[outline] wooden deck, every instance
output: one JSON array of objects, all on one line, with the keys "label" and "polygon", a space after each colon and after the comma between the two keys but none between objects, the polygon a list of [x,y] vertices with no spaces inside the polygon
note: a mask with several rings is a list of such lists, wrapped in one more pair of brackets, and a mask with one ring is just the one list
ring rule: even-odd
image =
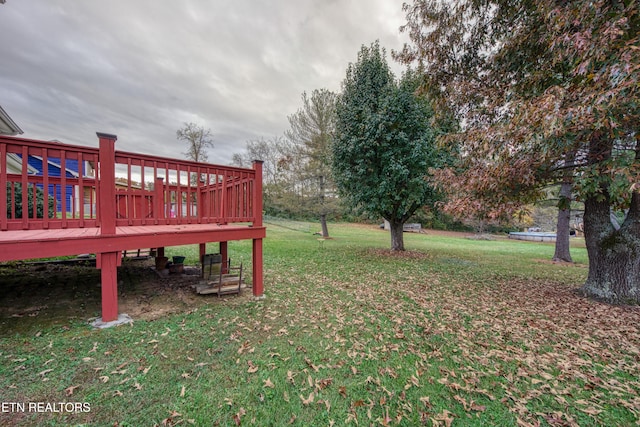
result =
[{"label": "wooden deck", "polygon": [[265,237],[265,227],[256,227],[244,225],[188,224],[181,225],[139,226],[117,227],[115,235],[101,236],[99,228],[34,230],[16,230],[0,232],[0,261],[11,261],[104,252],[118,252],[139,248],[149,248],[241,240]]},{"label": "wooden deck", "polygon": [[219,242],[223,259],[227,259],[227,241],[253,240],[253,294],[258,297],[263,293],[262,241],[266,233],[262,223],[262,164],[258,161],[249,169],[193,162],[115,151],[116,136],[98,133],[99,148],[82,147],[50,142],[0,136],[0,189],[6,188],[6,197],[0,197],[0,211],[7,213],[0,217],[0,262],[92,253],[96,253],[97,267],[102,271],[102,320],[108,322],[118,318],[117,289],[117,270],[123,251],[140,248],[158,248],[161,254],[166,246],[199,244],[202,255],[208,242]]}]

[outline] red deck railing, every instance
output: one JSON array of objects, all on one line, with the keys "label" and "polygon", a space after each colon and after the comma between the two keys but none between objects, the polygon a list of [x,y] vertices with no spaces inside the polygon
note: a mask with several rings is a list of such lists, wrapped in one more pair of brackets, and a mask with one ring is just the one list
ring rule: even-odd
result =
[{"label": "red deck railing", "polygon": [[115,151],[115,135],[99,134],[100,148],[94,148],[10,137],[0,137],[0,189],[6,188],[6,197],[0,197],[0,211],[7,215],[0,215],[0,231],[67,228],[101,227],[101,234],[114,234],[116,226],[136,226],[170,224],[223,224],[239,222],[261,222],[261,175],[258,169],[248,169],[171,159],[147,155]]}]

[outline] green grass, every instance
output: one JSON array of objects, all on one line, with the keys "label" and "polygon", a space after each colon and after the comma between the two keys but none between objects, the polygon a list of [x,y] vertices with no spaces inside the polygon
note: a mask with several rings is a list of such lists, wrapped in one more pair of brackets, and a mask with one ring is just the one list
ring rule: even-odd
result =
[{"label": "green grass", "polygon": [[[390,254],[388,234],[374,227],[343,224],[329,226],[333,237],[321,246],[311,228],[269,225],[265,246],[265,300],[255,301],[251,297],[210,298],[207,303],[184,313],[96,332],[80,321],[64,327],[42,328],[43,333],[4,336],[0,344],[0,384],[3,402],[89,402],[90,413],[0,413],[0,424],[33,425],[238,425],[278,426],[383,425],[472,425],[636,425],[640,408],[638,307],[615,307],[586,299],[575,292],[587,275],[585,248],[571,249],[576,265],[559,265],[548,262],[553,254],[553,245],[505,240],[484,241],[434,235],[405,234],[406,254]],[[251,242],[229,242],[230,257],[251,267]],[[185,255],[193,263],[197,258],[197,247],[169,248],[167,255]]]}]

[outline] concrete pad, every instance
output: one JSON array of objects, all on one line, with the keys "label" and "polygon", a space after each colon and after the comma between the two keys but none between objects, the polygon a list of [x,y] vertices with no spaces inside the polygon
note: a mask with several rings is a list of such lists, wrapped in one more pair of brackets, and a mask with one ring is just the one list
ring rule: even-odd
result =
[{"label": "concrete pad", "polygon": [[102,322],[102,318],[98,318],[91,322],[91,326],[98,329],[103,329],[112,327],[124,324],[133,324],[133,319],[127,314],[121,313],[116,320],[108,322]]}]

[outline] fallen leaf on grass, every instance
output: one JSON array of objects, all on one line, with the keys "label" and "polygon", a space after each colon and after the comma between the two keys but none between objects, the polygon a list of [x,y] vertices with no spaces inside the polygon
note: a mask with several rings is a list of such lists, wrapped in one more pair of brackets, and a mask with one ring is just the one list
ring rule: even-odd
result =
[{"label": "fallen leaf on grass", "polygon": [[344,398],[346,398],[347,397],[346,392],[346,387],[344,386],[340,386],[339,389],[339,394]]},{"label": "fallen leaf on grass", "polygon": [[122,380],[117,384],[120,385],[121,385],[127,382],[132,379],[133,379],[133,377],[130,377],[126,378]]},{"label": "fallen leaf on grass", "polygon": [[183,416],[181,414],[174,410],[175,411],[171,411],[171,415],[167,418],[162,421],[162,425],[165,426],[172,426],[182,422],[182,419],[177,422],[174,421],[174,417],[175,418]]},{"label": "fallen leaf on grass", "polygon": [[332,384],[333,382],[333,378],[325,378],[327,379],[316,380],[315,385],[319,392],[320,391],[326,388]]},{"label": "fallen leaf on grass", "polygon": [[316,403],[319,405],[324,405],[326,408],[327,412],[330,412],[331,407],[331,403],[329,401],[325,400],[320,400]]},{"label": "fallen leaf on grass", "polygon": [[436,381],[440,384],[447,385],[449,382],[448,378],[444,377],[441,378]]},{"label": "fallen leaf on grass", "polygon": [[404,388],[406,390],[410,389],[412,386],[419,387],[419,382],[418,378],[413,375],[412,375],[407,383]]},{"label": "fallen leaf on grass", "polygon": [[358,407],[362,407],[366,405],[364,401],[362,400],[358,400],[352,403],[352,407],[356,408]]},{"label": "fallen leaf on grass", "polygon": [[319,367],[313,364],[311,360],[310,359],[305,357],[304,359],[306,364],[315,372],[317,372],[319,371]]},{"label": "fallen leaf on grass", "polygon": [[246,413],[246,411],[242,408],[240,408],[239,412],[235,414],[234,413],[233,419],[235,423],[237,426],[241,425],[241,419]]},{"label": "fallen leaf on grass", "polygon": [[44,378],[45,375],[53,371],[53,369],[48,369],[44,370],[38,373],[38,375]]},{"label": "fallen leaf on grass", "polygon": [[471,410],[479,412],[482,412],[486,410],[486,406],[484,405],[479,405],[475,403],[472,400],[470,407]]},{"label": "fallen leaf on grass", "polygon": [[540,372],[540,376],[546,380],[548,381],[553,379],[554,377],[546,372]]},{"label": "fallen leaf on grass", "polygon": [[305,399],[304,396],[301,395],[299,396],[302,401],[302,404],[306,406],[307,406],[314,401],[314,394],[315,393],[311,392],[308,398]]},{"label": "fallen leaf on grass", "polygon": [[469,406],[467,401],[462,397],[458,395],[454,395],[454,400],[455,400],[462,404],[462,405],[466,412],[467,411],[469,410]]},{"label": "fallen leaf on grass", "polygon": [[599,414],[603,412],[602,410],[597,409],[593,407],[589,407],[585,409],[577,408],[581,411],[589,415],[594,416]]},{"label": "fallen leaf on grass", "polygon": [[433,417],[432,418],[432,419],[434,426],[438,426],[442,425],[440,421],[444,422],[445,427],[450,427],[452,424],[454,420],[453,414],[447,410],[445,409],[439,414]]},{"label": "fallen leaf on grass", "polygon": [[270,378],[269,378],[265,380],[264,379],[263,384],[264,382],[263,387],[274,388],[275,388],[275,386],[272,381],[271,382]]},{"label": "fallen leaf on grass", "polygon": [[536,427],[534,424],[527,422],[518,417],[517,418],[517,425],[520,427]]},{"label": "fallen leaf on grass", "polygon": [[255,349],[255,347],[250,347],[250,343],[249,341],[245,341],[240,347],[237,352],[237,354],[243,354],[244,352],[253,353],[254,353]]},{"label": "fallen leaf on grass", "polygon": [[71,386],[67,388],[66,387],[65,391],[67,395],[68,396],[72,396],[75,390],[76,389],[81,386]]},{"label": "fallen leaf on grass", "polygon": [[246,362],[248,363],[249,367],[247,371],[249,373],[254,373],[258,371],[258,366],[254,365],[255,364],[251,361]]}]

